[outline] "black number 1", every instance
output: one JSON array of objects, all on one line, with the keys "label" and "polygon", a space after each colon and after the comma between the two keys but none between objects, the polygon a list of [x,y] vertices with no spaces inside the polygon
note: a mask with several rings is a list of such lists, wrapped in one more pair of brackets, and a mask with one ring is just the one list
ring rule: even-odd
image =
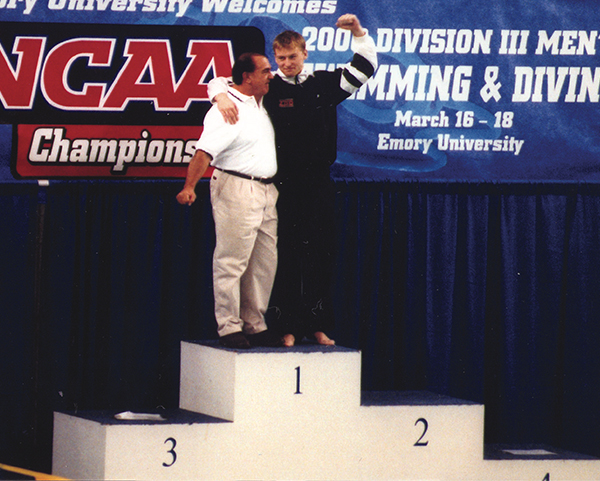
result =
[{"label": "black number 1", "polygon": [[293,394],[302,394],[302,392],[300,390],[300,366],[299,366],[295,368],[296,374],[296,392]]}]

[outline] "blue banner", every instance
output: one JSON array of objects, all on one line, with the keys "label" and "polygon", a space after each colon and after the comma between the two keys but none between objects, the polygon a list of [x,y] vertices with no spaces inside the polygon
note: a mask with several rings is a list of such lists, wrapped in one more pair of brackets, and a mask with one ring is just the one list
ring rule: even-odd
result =
[{"label": "blue banner", "polygon": [[[272,65],[276,65],[269,46],[275,36],[284,29],[294,29],[305,36],[309,53],[306,66],[313,69],[331,69],[349,60],[352,54],[349,33],[335,28],[336,18],[345,13],[355,13],[376,42],[380,64],[374,75],[362,89],[339,106],[338,158],[332,173],[341,177],[435,181],[600,182],[599,124],[600,72],[598,57],[600,2],[522,1],[452,3],[436,0],[360,2],[352,0],[0,0],[1,22],[51,22],[57,30],[70,24],[102,23],[108,37],[116,25],[161,25],[177,27],[169,31],[173,41],[190,26],[219,26],[256,27],[263,33]],[[0,130],[2,137],[14,139],[13,111],[1,94],[0,122],[8,125]],[[1,52],[14,74],[19,66],[18,45],[3,37]],[[6,88],[4,75],[0,79],[0,95]],[[6,163],[6,153],[0,151],[0,161]]]}]

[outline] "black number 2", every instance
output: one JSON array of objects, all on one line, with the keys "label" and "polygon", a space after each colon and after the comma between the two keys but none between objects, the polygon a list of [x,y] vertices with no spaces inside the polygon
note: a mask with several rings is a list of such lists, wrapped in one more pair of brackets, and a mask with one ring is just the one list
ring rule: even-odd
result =
[{"label": "black number 2", "polygon": [[164,444],[169,443],[171,443],[171,449],[166,452],[172,456],[172,460],[169,464],[164,462],[161,464],[165,467],[170,467],[174,465],[177,459],[177,453],[175,452],[175,448],[177,444],[176,440],[174,438],[170,437],[166,439]]},{"label": "black number 2", "polygon": [[424,438],[427,432],[428,428],[428,424],[427,420],[423,418],[420,418],[415,422],[415,426],[420,423],[423,425],[423,431],[420,437],[414,445],[415,446],[426,446],[428,445],[428,441],[424,441]]}]

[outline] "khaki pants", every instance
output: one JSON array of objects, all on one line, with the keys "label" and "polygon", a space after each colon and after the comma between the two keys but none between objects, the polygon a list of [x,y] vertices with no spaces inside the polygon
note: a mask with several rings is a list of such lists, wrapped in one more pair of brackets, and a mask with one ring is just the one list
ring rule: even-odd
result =
[{"label": "khaki pants", "polygon": [[247,334],[256,334],[267,329],[264,316],[268,306],[277,266],[277,217],[276,204],[278,192],[274,184],[267,184],[245,179],[215,170],[210,183],[211,200],[216,232],[216,244],[213,260],[213,276],[216,317],[219,337],[242,331]]}]

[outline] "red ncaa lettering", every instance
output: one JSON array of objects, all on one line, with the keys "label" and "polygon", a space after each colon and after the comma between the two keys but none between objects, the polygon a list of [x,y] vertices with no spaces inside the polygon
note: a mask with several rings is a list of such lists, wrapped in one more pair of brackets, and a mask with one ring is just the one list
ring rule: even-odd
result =
[{"label": "red ncaa lettering", "polygon": [[93,78],[93,68],[110,68],[114,63],[116,39],[96,38],[74,38],[59,43],[52,48],[44,60],[43,53],[46,37],[15,37],[13,51],[17,58],[17,67],[13,67],[4,49],[0,45],[0,99],[5,109],[31,109],[41,71],[41,92],[48,103],[59,110],[124,111],[130,101],[145,101],[152,102],[156,111],[185,111],[193,101],[207,101],[207,76],[211,73],[216,76],[230,76],[233,54],[231,42],[227,40],[189,40],[187,50],[188,62],[180,78],[176,80],[170,41],[163,39],[127,39],[123,54],[126,59],[124,65],[120,68],[110,86],[105,82],[94,82],[94,78],[85,79],[78,91],[69,85],[69,76],[75,62],[83,60]]},{"label": "red ncaa lettering", "polygon": [[35,90],[39,75],[42,58],[42,54],[45,43],[45,38],[25,37],[16,37],[14,41],[13,54],[18,55],[17,66],[13,68],[4,49],[0,46],[0,99],[5,109],[31,109],[33,101]]},{"label": "red ncaa lettering", "polygon": [[[150,100],[154,102],[156,110],[167,110],[171,111],[186,110],[191,101],[208,101],[206,79],[212,66],[215,72],[230,71],[234,59],[229,41],[203,41],[193,40],[189,43],[187,57],[191,59],[176,85],[170,46],[168,40],[128,40],[125,50],[127,61],[112,86],[102,106],[107,110],[123,110],[130,100]],[[147,72],[151,79],[145,83],[141,79]]]},{"label": "red ncaa lettering", "polygon": [[83,89],[78,92],[71,89],[68,84],[69,67],[79,58],[86,57],[90,60],[86,65],[96,67],[109,66],[113,55],[115,39],[74,39],[62,43],[53,48],[46,58],[42,75],[42,90],[47,101],[55,107],[67,110],[84,110],[99,108],[105,89],[105,84],[84,84]]},{"label": "red ncaa lettering", "polygon": [[177,85],[174,102],[180,110],[186,110],[191,100],[200,98],[204,99],[208,99],[207,88],[204,81],[211,68],[216,72],[227,72],[228,77],[231,72],[231,67],[233,64],[233,54],[230,42],[224,42],[193,40],[189,44],[187,56],[192,59]]}]

